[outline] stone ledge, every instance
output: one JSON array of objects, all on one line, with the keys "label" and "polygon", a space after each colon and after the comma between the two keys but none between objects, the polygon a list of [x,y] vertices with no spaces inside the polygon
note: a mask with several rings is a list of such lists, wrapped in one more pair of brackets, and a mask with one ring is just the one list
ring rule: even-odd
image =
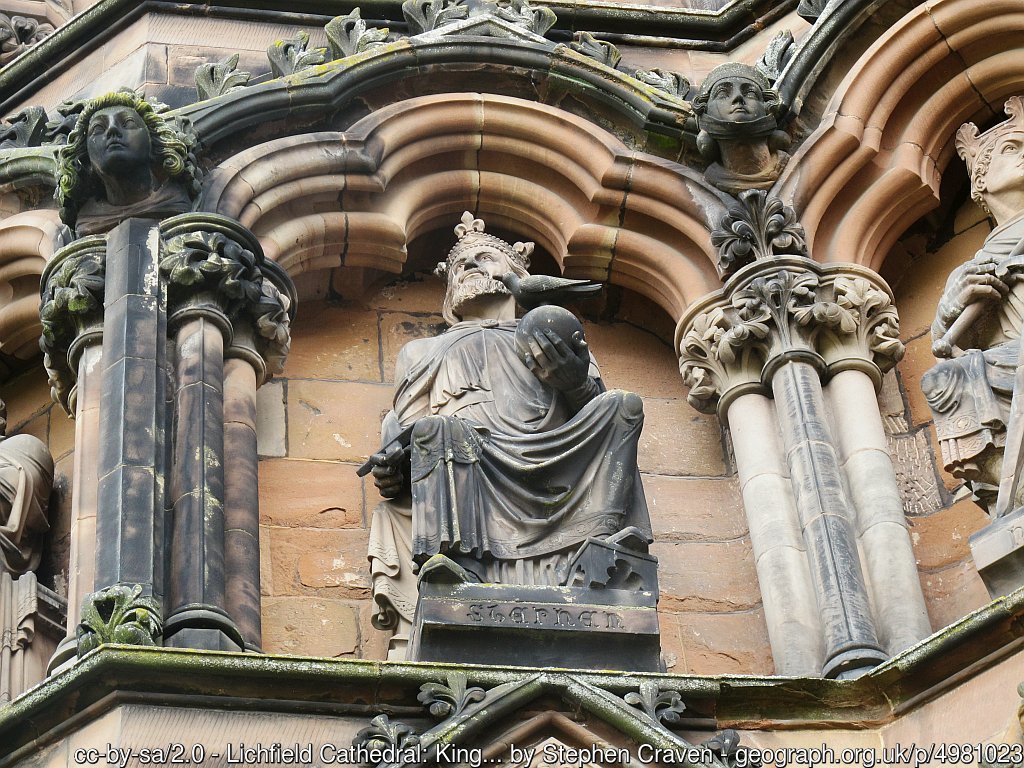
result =
[{"label": "stone ledge", "polygon": [[75,667],[64,670],[0,710],[0,764],[25,745],[43,746],[51,734],[73,718],[86,720],[95,714],[91,708],[115,694],[156,702],[183,695],[214,709],[237,708],[265,711],[321,711],[325,708],[349,711],[396,711],[414,700],[419,686],[453,672],[464,672],[472,684],[488,687],[524,681],[538,673],[544,686],[553,692],[577,685],[594,686],[618,695],[637,690],[642,681],[655,681],[661,689],[679,692],[689,715],[680,728],[812,729],[819,728],[861,730],[883,726],[987,670],[1019,649],[1024,631],[1024,592],[1023,588],[980,609],[854,681],[729,675],[706,677],[663,674],[517,668],[492,666],[335,660],[106,645],[86,655]]}]

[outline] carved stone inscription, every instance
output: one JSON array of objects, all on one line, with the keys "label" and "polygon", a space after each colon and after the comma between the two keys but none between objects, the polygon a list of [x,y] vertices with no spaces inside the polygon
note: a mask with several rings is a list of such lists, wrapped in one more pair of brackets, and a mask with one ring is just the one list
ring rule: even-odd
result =
[{"label": "carved stone inscription", "polygon": [[564,607],[532,605],[525,605],[513,603],[470,603],[465,615],[469,622],[485,626],[513,625],[533,628],[613,631],[628,632],[623,613],[594,606],[576,606]]}]

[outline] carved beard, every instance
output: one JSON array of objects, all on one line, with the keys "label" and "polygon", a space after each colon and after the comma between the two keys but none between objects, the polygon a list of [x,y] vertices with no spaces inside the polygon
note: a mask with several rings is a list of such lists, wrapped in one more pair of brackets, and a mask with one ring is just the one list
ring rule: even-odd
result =
[{"label": "carved beard", "polygon": [[466,303],[482,296],[505,295],[511,295],[507,287],[500,281],[481,274],[470,274],[453,287],[452,310],[456,315],[461,317],[460,310]]}]

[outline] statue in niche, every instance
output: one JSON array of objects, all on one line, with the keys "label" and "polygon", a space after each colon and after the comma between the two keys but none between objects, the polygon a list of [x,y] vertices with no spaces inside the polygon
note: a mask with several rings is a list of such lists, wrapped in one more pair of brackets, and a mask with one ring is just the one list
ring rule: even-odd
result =
[{"label": "statue in niche", "polygon": [[704,174],[709,183],[734,196],[751,189],[768,190],[778,178],[789,156],[781,150],[789,146],[789,136],[778,128],[776,117],[781,101],[765,76],[754,67],[739,63],[725,63],[713,69],[704,80],[693,103],[699,129],[697,143],[702,156],[709,164]]},{"label": "statue in niche", "polygon": [[[923,376],[921,385],[932,411],[945,466],[955,476],[965,480],[983,506],[989,508],[997,496],[1024,311],[1024,102],[1019,96],[1007,100],[1005,110],[1009,119],[980,134],[974,124],[965,124],[956,135],[956,148],[970,172],[972,197],[994,219],[997,224],[975,256],[950,273],[932,325],[933,352],[941,361]],[[1019,493],[1011,502],[1014,509],[1024,503]]]},{"label": "statue in niche", "polygon": [[193,137],[160,114],[155,106],[131,91],[119,91],[101,96],[86,103],[58,157],[58,184],[56,195],[62,220],[80,236],[106,232],[125,219],[133,217],[160,219],[191,210],[199,189],[199,172],[192,153]]},{"label": "statue in niche", "polygon": [[37,567],[41,558],[43,534],[48,530],[47,509],[54,476],[54,464],[47,447],[38,439],[30,435],[18,435],[6,437],[7,415],[6,405],[0,400],[0,565],[15,578]]},{"label": "statue in niche", "polygon": [[516,301],[505,282],[517,289],[526,279],[532,243],[511,244],[484,232],[485,224],[467,212],[456,230],[459,239],[437,271],[449,281],[442,311],[451,328],[437,337],[408,342],[396,362],[394,407],[382,424],[382,451],[369,459],[376,485],[386,502],[379,505],[372,519],[369,550],[376,607],[375,626],[396,629],[399,643],[411,625],[417,597],[416,570],[438,553],[451,559],[470,580],[509,584],[565,585],[569,561],[588,537],[610,538],[628,529],[650,541],[650,523],[637,467],[637,446],[643,420],[642,402],[636,394],[606,390],[577,320],[559,307],[539,307],[516,321]]}]

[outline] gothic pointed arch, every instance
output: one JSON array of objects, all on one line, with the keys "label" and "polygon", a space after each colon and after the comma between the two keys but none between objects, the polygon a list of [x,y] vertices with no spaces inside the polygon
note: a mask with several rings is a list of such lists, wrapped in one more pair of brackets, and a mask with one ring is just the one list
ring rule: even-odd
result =
[{"label": "gothic pointed arch", "polygon": [[406,261],[406,244],[426,232],[445,226],[463,210],[472,209],[496,225],[538,241],[567,274],[616,282],[648,297],[677,319],[686,305],[713,288],[718,280],[703,211],[722,205],[720,200],[691,169],[629,148],[618,138],[588,121],[557,108],[517,98],[477,93],[453,93],[408,99],[376,111],[344,131],[312,133],[269,141],[228,158],[209,174],[202,207],[237,218],[259,236],[268,255],[295,276],[306,271],[341,266],[367,267],[398,274]]},{"label": "gothic pointed arch", "polygon": [[879,37],[854,65],[832,97],[819,126],[797,152],[778,185],[800,214],[814,259],[824,262],[853,262],[878,270],[895,241],[921,216],[938,205],[942,175],[955,156],[953,141],[957,127],[968,120],[984,123],[999,115],[1004,100],[1024,87],[1018,42],[1024,29],[1024,8],[1013,0],[998,0],[982,6],[969,0],[938,0],[917,7]]}]

